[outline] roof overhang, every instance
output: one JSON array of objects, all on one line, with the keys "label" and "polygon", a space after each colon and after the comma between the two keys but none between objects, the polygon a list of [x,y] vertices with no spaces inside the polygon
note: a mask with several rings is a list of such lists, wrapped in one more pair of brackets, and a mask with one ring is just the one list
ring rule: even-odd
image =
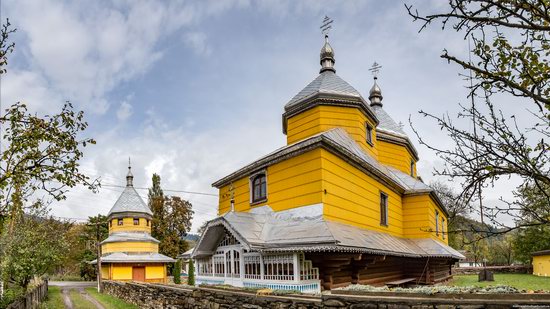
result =
[{"label": "roof overhang", "polygon": [[418,153],[414,146],[407,136],[399,135],[376,127],[376,139],[382,141],[403,146],[409,151],[416,161],[420,160],[419,159]]},{"label": "roof overhang", "polygon": [[318,106],[337,106],[342,107],[357,108],[367,116],[371,120],[375,123],[376,127],[379,123],[379,121],[375,114],[369,106],[369,104],[360,96],[354,96],[325,92],[317,92],[302,99],[298,102],[287,108],[285,106],[285,111],[282,116],[283,129],[283,133],[287,134],[287,120],[293,116]]},{"label": "roof overhang", "polygon": [[376,179],[401,194],[405,192],[405,188],[400,185],[375,167],[365,162],[349,151],[321,134],[309,138],[292,145],[289,147],[285,147],[246,166],[212,184],[215,188],[220,188],[227,185],[233,181],[247,176],[255,171],[299,155],[315,149],[322,148],[336,155],[345,161],[355,166],[370,176]]},{"label": "roof overhang", "polygon": [[121,211],[123,212],[114,212],[109,214],[108,216],[108,220],[131,217],[138,218],[145,218],[151,220],[152,220],[152,215],[142,212],[141,212]]}]

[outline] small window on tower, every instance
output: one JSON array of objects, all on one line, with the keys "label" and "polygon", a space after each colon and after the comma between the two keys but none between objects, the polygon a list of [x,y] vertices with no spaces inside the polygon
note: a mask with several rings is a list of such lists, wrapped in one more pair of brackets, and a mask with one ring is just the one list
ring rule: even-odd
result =
[{"label": "small window on tower", "polygon": [[146,223],[146,225],[149,226],[150,224],[150,222],[147,218]]},{"label": "small window on tower", "polygon": [[445,220],[446,219],[442,218],[442,225],[441,230],[442,234],[442,238],[445,239]]},{"label": "small window on tower", "polygon": [[366,140],[368,144],[373,145],[373,129],[371,125],[367,123],[366,126]]},{"label": "small window on tower", "polygon": [[384,226],[388,226],[388,195],[382,192],[380,192],[380,225]]},{"label": "small window on tower", "polygon": [[139,225],[139,218],[134,218],[133,221],[134,226],[135,225]]},{"label": "small window on tower", "polygon": [[112,227],[112,221],[113,220],[109,221],[109,227]]},{"label": "small window on tower", "polygon": [[415,163],[412,159],[411,161],[410,164],[410,173],[411,177],[414,177],[414,167]]},{"label": "small window on tower", "polygon": [[118,224],[117,222],[118,226],[122,226],[123,224],[123,219],[118,219]]}]

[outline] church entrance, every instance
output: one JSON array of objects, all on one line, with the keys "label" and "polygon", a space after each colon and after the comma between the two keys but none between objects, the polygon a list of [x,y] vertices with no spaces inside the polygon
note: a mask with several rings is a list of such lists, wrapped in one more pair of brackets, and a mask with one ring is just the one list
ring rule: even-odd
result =
[{"label": "church entrance", "polygon": [[135,266],[133,267],[132,268],[132,280],[135,281],[145,282],[145,267],[141,266]]},{"label": "church entrance", "polygon": [[225,283],[238,286],[242,286],[241,273],[241,254],[240,249],[229,249],[225,250],[225,260],[226,268]]}]

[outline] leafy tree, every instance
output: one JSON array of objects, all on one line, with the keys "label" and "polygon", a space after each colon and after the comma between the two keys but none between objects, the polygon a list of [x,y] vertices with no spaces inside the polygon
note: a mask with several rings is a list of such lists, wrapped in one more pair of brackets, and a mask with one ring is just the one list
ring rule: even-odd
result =
[{"label": "leafy tree", "polygon": [[97,275],[96,270],[96,266],[89,264],[89,262],[97,258],[97,245],[99,245],[98,238],[100,242],[108,237],[109,230],[108,225],[107,216],[99,214],[96,216],[92,216],[88,217],[88,224],[84,225],[83,231],[79,240],[79,246],[83,249],[79,258],[80,274],[81,277],[86,280],[95,280]]},{"label": "leafy tree", "polygon": [[530,263],[532,252],[550,249],[550,224],[539,224],[550,217],[549,206],[544,194],[539,193],[543,191],[549,194],[550,190],[550,186],[539,187],[533,184],[527,184],[516,191],[517,200],[509,207],[514,207],[520,211],[521,218],[518,225],[522,226],[515,235],[513,242],[514,253],[518,260],[524,263]]},{"label": "leafy tree", "polygon": [[181,260],[179,259],[178,258],[174,266],[173,273],[174,283],[177,284],[181,284]]},{"label": "leafy tree", "polygon": [[68,244],[64,233],[70,228],[71,223],[61,222],[47,217],[45,208],[32,209],[28,214],[18,216],[12,219],[16,222],[11,233],[4,233],[0,239],[1,257],[0,267],[4,278],[15,283],[25,289],[35,276],[41,276],[51,271],[62,263],[64,254],[68,248]]},{"label": "leafy tree", "polygon": [[166,223],[164,220],[165,216],[164,209],[164,205],[165,197],[163,192],[160,186],[161,179],[159,175],[155,173],[152,177],[152,186],[149,190],[148,195],[148,205],[151,210],[153,214],[152,224],[151,229],[151,235],[155,238],[161,241],[164,235],[164,231],[166,230]]},{"label": "leafy tree", "polygon": [[187,284],[193,286],[195,285],[195,272],[194,263],[192,259],[190,261],[189,259],[189,264],[188,275]]},{"label": "leafy tree", "polygon": [[[90,144],[95,144],[95,140],[88,138],[80,138],[81,133],[88,127],[83,111],[74,111],[73,106],[67,101],[59,113],[41,116],[29,112],[26,105],[18,102],[8,107],[0,118],[0,128],[2,126],[0,162],[0,231],[5,220],[18,215],[26,201],[28,197],[32,195],[36,196],[36,191],[43,191],[47,196],[56,200],[65,199],[68,188],[81,184],[92,190],[97,190],[98,183],[79,171],[79,161],[83,156],[83,148]],[[9,43],[9,36],[13,31],[8,20],[0,29],[0,74],[6,74],[7,57],[14,49],[14,43]]]},{"label": "leafy tree", "polygon": [[[442,22],[443,29],[448,29],[450,24],[455,31],[462,33],[473,41],[471,62],[444,50],[441,57],[473,74],[469,97],[473,99],[471,107],[462,106],[458,118],[466,120],[472,125],[457,125],[449,115],[439,116],[420,110],[422,116],[432,119],[452,139],[454,147],[444,148],[426,141],[415,131],[421,143],[434,151],[447,162],[445,167],[436,170],[434,174],[461,181],[463,189],[462,195],[468,200],[479,194],[483,187],[490,186],[503,177],[516,177],[526,183],[537,187],[542,198],[546,199],[545,212],[550,208],[550,194],[541,187],[550,185],[550,145],[547,141],[550,137],[550,60],[548,36],[550,29],[550,4],[546,1],[531,0],[515,1],[485,0],[448,0],[448,6],[443,6],[440,12],[421,14],[411,6],[404,5],[415,21],[422,21],[421,31],[436,21]],[[507,227],[500,222],[499,217],[504,214],[519,219],[527,212],[534,216],[532,209],[521,204],[514,204],[523,208],[518,210],[512,202],[506,207],[483,205],[479,210],[482,219],[487,218],[495,225],[501,227],[498,233],[505,233],[526,225],[522,220],[515,227]],[[495,94],[512,95],[526,102],[525,107],[531,109],[531,114],[525,123],[531,123],[527,128],[520,128],[516,121],[517,115],[507,116],[492,103]],[[526,223],[531,224],[548,225],[550,218],[545,217],[536,222]],[[481,98],[481,104],[474,104],[476,98]]]},{"label": "leafy tree", "polygon": [[149,199],[148,204],[153,213],[152,228],[152,236],[160,241],[159,248],[159,252],[168,256],[175,258],[180,254],[188,250],[188,243],[182,238],[190,231],[191,225],[191,221],[194,214],[191,203],[176,196],[164,196],[160,183],[161,177],[157,174],[153,174],[152,181],[153,185],[149,190]]}]

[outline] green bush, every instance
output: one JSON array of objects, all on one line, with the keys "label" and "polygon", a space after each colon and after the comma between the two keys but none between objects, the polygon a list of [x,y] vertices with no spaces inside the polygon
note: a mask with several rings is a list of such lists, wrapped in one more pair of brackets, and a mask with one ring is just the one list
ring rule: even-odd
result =
[{"label": "green bush", "polygon": [[175,284],[181,284],[181,260],[179,259],[178,258],[174,266],[172,274],[173,274],[173,279]]},{"label": "green bush", "polygon": [[195,284],[195,277],[194,264],[192,258],[189,262],[189,266],[188,281],[188,285],[194,286]]},{"label": "green bush", "polygon": [[15,287],[4,290],[4,294],[3,295],[0,299],[0,309],[6,308],[7,306],[15,301],[24,295],[24,289],[18,287]]}]

